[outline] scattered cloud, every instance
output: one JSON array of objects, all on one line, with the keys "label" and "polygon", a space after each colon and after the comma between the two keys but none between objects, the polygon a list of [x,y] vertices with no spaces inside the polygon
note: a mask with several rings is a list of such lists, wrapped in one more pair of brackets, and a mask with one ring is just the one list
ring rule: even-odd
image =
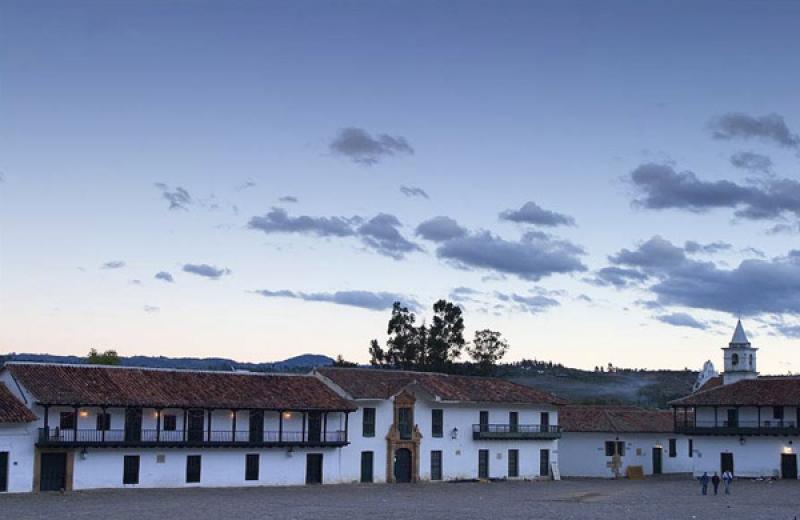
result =
[{"label": "scattered cloud", "polygon": [[451,290],[448,296],[450,300],[457,302],[472,302],[476,301],[474,297],[482,294],[481,292],[471,288],[461,286],[463,287],[457,287]]},{"label": "scattered cloud", "polygon": [[634,269],[628,269],[614,266],[601,268],[597,271],[594,278],[587,280],[591,283],[601,286],[612,286],[618,288],[624,288],[641,283],[648,279],[647,275]]},{"label": "scattered cloud", "polygon": [[630,179],[642,196],[634,201],[639,206],[650,209],[682,209],[695,212],[702,212],[715,208],[727,208],[736,209],[735,216],[748,219],[772,219],[781,217],[786,211],[800,217],[800,182],[790,179],[768,178],[752,185],[740,185],[727,180],[713,181],[701,181],[692,171],[676,172],[672,166],[651,163],[638,166],[631,174]]},{"label": "scattered cloud", "polygon": [[738,152],[731,156],[730,161],[732,165],[738,168],[753,172],[768,173],[771,171],[773,165],[772,160],[768,156],[757,153],[746,151]]},{"label": "scattered cloud", "polygon": [[280,202],[287,203],[297,203],[300,201],[297,197],[289,195],[285,195],[287,196],[282,196],[278,199]]},{"label": "scattered cloud", "polygon": [[169,272],[161,271],[154,275],[154,278],[166,282],[171,283],[175,282],[173,277]]},{"label": "scattered cloud", "polygon": [[437,256],[459,267],[467,269],[486,269],[499,273],[515,275],[522,279],[536,281],[551,274],[580,272],[586,270],[586,266],[578,258],[585,254],[582,248],[565,240],[560,240],[540,232],[528,232],[518,241],[508,241],[487,231],[482,231],[474,234],[445,241],[437,249]]},{"label": "scattered cloud", "polygon": [[501,301],[511,306],[513,309],[534,314],[544,312],[549,309],[561,305],[558,301],[550,297],[542,295],[536,295],[530,296],[513,293],[507,294],[498,292],[494,295]]},{"label": "scattered cloud", "polygon": [[767,234],[773,235],[776,234],[789,234],[800,233],[800,223],[790,224],[780,223],[775,225],[767,231]]},{"label": "scattered cloud", "polygon": [[435,242],[440,242],[456,238],[466,237],[467,233],[467,229],[461,226],[452,218],[445,216],[437,216],[425,221],[418,225],[415,231],[415,235],[427,240]]},{"label": "scattered cloud", "polygon": [[226,268],[220,268],[206,264],[185,264],[182,269],[184,272],[193,274],[215,280],[219,279],[223,276],[231,274],[231,270]]},{"label": "scattered cloud", "polygon": [[352,291],[345,291],[309,293],[286,290],[259,290],[254,292],[269,298],[291,298],[314,302],[324,302],[367,309],[377,311],[391,309],[394,302],[399,301],[413,310],[417,310],[421,307],[416,300],[408,296],[390,292]]},{"label": "scattered cloud", "polygon": [[410,197],[421,197],[429,200],[429,196],[422,188],[411,186],[400,186],[400,190],[405,196]]},{"label": "scattered cloud", "polygon": [[256,186],[255,182],[251,180],[248,180],[243,183],[235,188],[237,192],[238,191],[243,191],[252,188]]},{"label": "scattered cloud", "polygon": [[137,279],[132,279],[128,282],[132,285],[141,286],[142,284],[141,280]]},{"label": "scattered cloud", "polygon": [[656,316],[655,319],[664,323],[675,326],[693,328],[703,330],[707,329],[707,325],[697,320],[687,313],[679,312]]},{"label": "scattered cloud", "polygon": [[771,142],[784,147],[795,148],[800,148],[800,137],[789,129],[783,117],[774,113],[761,116],[752,116],[744,113],[732,112],[712,119],[709,125],[713,137],[717,139],[726,140],[740,139],[744,140],[755,139]]},{"label": "scattered cloud", "polygon": [[509,209],[500,213],[499,218],[503,220],[520,223],[551,227],[566,225],[571,226],[576,224],[572,217],[542,208],[535,203],[531,201],[524,204],[520,209],[514,210]]},{"label": "scattered cloud", "polygon": [[719,241],[703,244],[695,241],[685,241],[684,250],[688,253],[692,254],[697,253],[713,254],[730,250],[733,246],[730,244],[725,242]]},{"label": "scattered cloud", "polygon": [[160,308],[156,306],[146,305],[144,305],[143,310],[147,313],[156,313],[160,312]]},{"label": "scattered cloud", "polygon": [[403,224],[393,215],[381,213],[367,220],[361,217],[317,217],[305,216],[291,217],[283,208],[273,208],[270,212],[263,216],[252,217],[248,224],[249,228],[267,233],[291,233],[311,235],[321,237],[357,237],[369,248],[383,255],[396,259],[402,259],[408,253],[422,250],[419,246],[405,238],[399,231]]},{"label": "scattered cloud", "polygon": [[188,210],[188,207],[193,204],[193,200],[188,191],[181,187],[177,186],[173,189],[164,183],[155,183],[156,188],[160,190],[163,198],[169,202],[169,210]]},{"label": "scattered cloud", "polygon": [[330,144],[331,151],[349,158],[354,162],[369,166],[376,164],[385,157],[400,154],[412,155],[414,151],[405,138],[401,136],[391,136],[387,134],[381,134],[373,136],[361,128],[350,127],[341,129]]},{"label": "scattered cloud", "polygon": [[104,269],[120,269],[125,267],[127,263],[121,260],[115,260],[113,261],[109,261],[102,264],[101,268]]}]

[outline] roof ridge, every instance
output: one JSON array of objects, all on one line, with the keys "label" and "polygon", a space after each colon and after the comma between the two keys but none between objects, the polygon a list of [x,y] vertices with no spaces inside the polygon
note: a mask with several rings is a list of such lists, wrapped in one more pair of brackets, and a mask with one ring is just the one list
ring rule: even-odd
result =
[{"label": "roof ridge", "polygon": [[76,368],[97,369],[122,370],[137,370],[161,372],[196,373],[203,373],[225,375],[266,376],[295,377],[301,376],[314,378],[313,374],[307,373],[258,372],[254,371],[229,371],[205,369],[172,368],[164,367],[149,367],[133,366],[113,365],[68,363],[26,361],[9,361],[4,363],[4,367],[9,366],[47,366]]}]

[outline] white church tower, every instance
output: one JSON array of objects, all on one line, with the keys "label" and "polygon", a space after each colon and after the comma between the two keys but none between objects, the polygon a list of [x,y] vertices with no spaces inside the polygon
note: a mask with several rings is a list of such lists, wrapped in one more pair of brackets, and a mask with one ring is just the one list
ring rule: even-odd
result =
[{"label": "white church tower", "polygon": [[732,339],[728,346],[722,349],[724,353],[724,361],[723,384],[728,384],[747,379],[755,379],[758,375],[756,368],[756,353],[758,349],[752,347],[746,335],[740,319],[739,319]]}]

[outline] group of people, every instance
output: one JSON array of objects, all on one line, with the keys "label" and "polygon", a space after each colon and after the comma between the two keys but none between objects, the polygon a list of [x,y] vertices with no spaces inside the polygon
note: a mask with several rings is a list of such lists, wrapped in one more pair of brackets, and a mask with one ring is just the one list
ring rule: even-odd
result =
[{"label": "group of people", "polygon": [[712,477],[707,476],[709,475],[705,471],[699,479],[701,486],[701,491],[702,495],[707,495],[709,482],[712,483],[714,495],[718,494],[720,482],[724,482],[724,491],[726,495],[729,495],[733,476],[732,472],[726,470],[721,477],[715,471]]}]

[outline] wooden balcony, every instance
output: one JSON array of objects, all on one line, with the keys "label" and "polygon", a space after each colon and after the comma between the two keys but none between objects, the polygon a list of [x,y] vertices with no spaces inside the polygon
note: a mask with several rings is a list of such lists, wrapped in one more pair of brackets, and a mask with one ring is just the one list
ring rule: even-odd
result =
[{"label": "wooden balcony", "polygon": [[675,432],[692,435],[742,435],[800,435],[800,428],[796,422],[792,421],[769,420],[761,421],[737,421],[733,422],[723,421],[696,421],[678,419],[675,423]]},{"label": "wooden balcony", "polygon": [[169,431],[152,429],[132,430],[112,430],[40,428],[37,447],[91,447],[95,448],[138,447],[182,448],[186,447],[233,448],[329,447],[342,447],[348,444],[346,431],[309,432],[293,431],[265,431],[261,432],[237,431]]},{"label": "wooden balcony", "polygon": [[553,440],[561,437],[561,430],[560,426],[542,425],[526,425],[520,424],[516,425],[508,424],[473,424],[473,440]]}]

